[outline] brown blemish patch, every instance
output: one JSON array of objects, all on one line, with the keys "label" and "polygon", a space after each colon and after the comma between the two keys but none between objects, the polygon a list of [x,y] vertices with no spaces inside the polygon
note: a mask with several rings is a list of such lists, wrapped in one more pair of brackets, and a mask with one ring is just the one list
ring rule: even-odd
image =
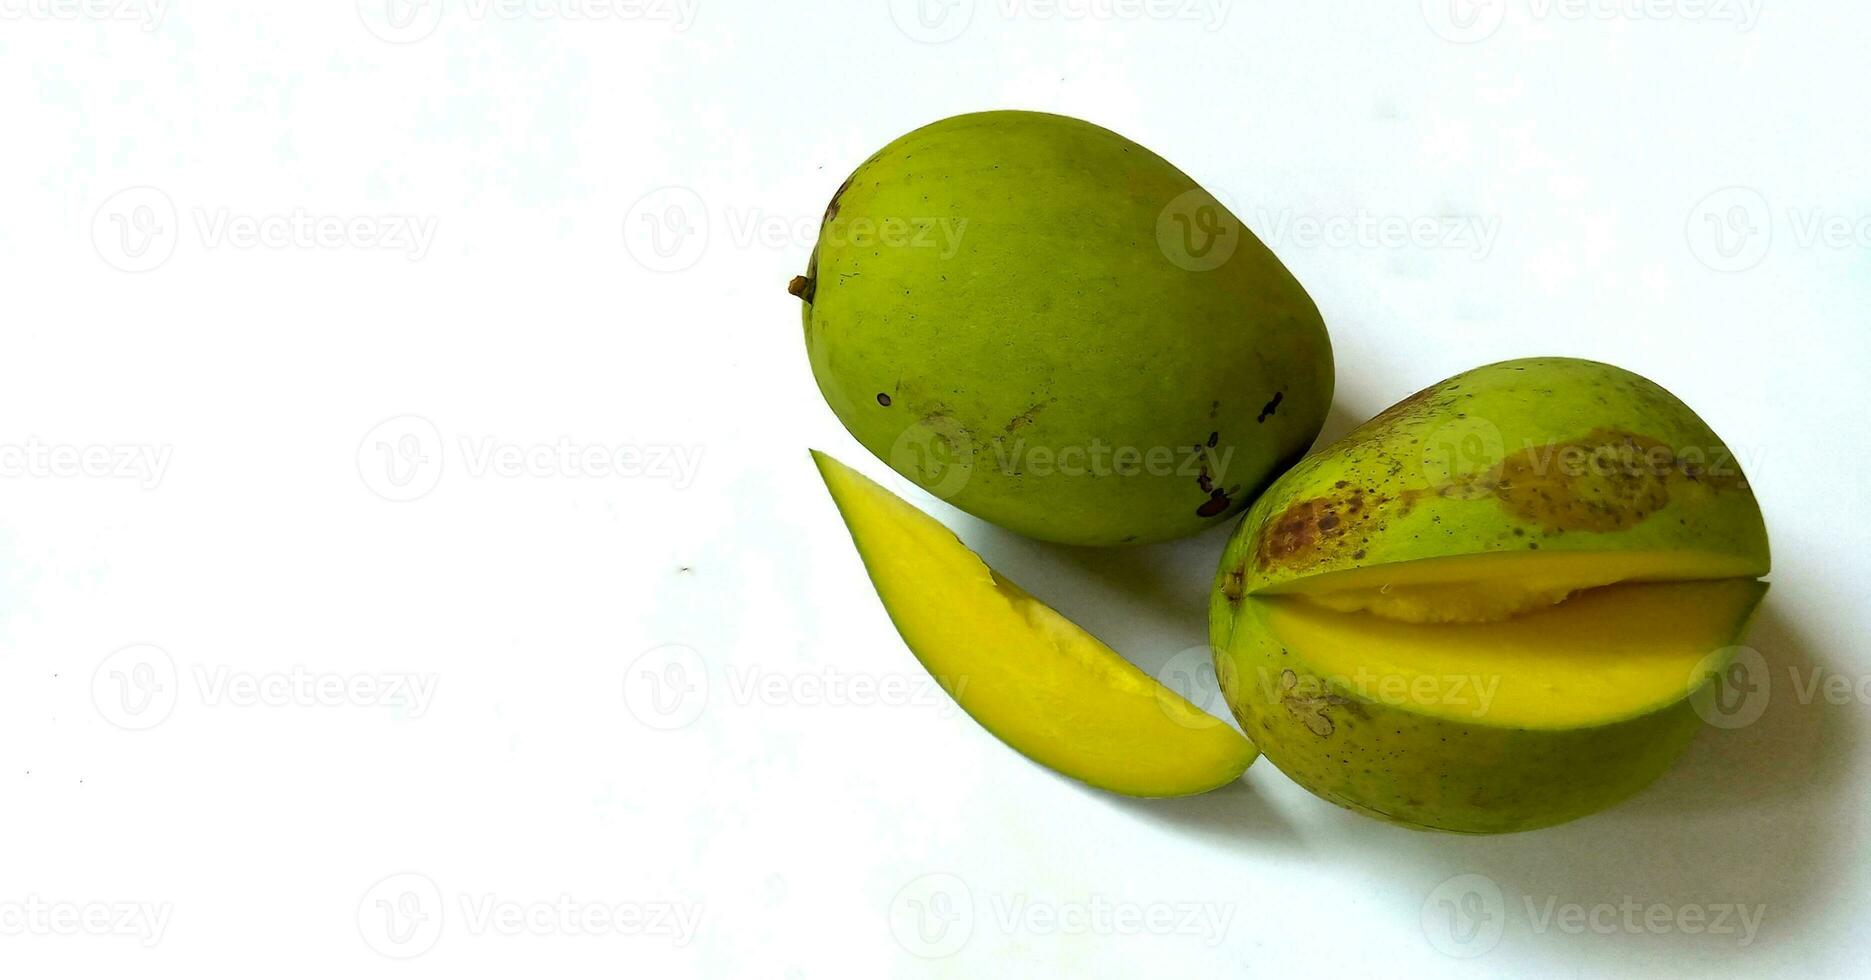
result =
[{"label": "brown blemish patch", "polygon": [[1523,537],[1528,529],[1550,535],[1576,531],[1603,533],[1630,529],[1668,506],[1677,490],[1691,484],[1717,492],[1746,486],[1737,468],[1708,464],[1701,450],[1679,452],[1654,439],[1621,430],[1599,428],[1578,439],[1532,447],[1511,455],[1497,466],[1438,485],[1407,489],[1386,496],[1338,481],[1330,494],[1293,503],[1263,526],[1257,539],[1256,562],[1263,571],[1278,566],[1299,569],[1325,564],[1346,556],[1353,562],[1364,559],[1364,545],[1393,518],[1408,515],[1424,499],[1491,500],[1524,526],[1513,531]]},{"label": "brown blemish patch", "polygon": [[[1200,444],[1192,447],[1201,462],[1196,481],[1200,490],[1210,496],[1196,510],[1197,516],[1204,518],[1215,517],[1229,510],[1234,505],[1229,493],[1240,491],[1238,486],[1231,491],[1217,486],[1209,467],[1210,456]],[[1213,447],[1218,439],[1218,433],[1212,433],[1208,445]]]},{"label": "brown blemish patch", "polygon": [[841,207],[842,197],[851,186],[856,175],[855,172],[841,184],[828,203],[823,219],[823,224],[829,224],[836,219]]},{"label": "brown blemish patch", "polygon": [[1314,734],[1322,738],[1330,737],[1335,731],[1337,724],[1328,712],[1331,708],[1343,708],[1362,717],[1362,708],[1350,699],[1329,692],[1317,678],[1308,677],[1304,686],[1294,671],[1287,669],[1280,676],[1280,700],[1292,717]]},{"label": "brown blemish patch", "polygon": [[1379,521],[1380,505],[1389,502],[1389,498],[1377,498],[1370,503],[1360,490],[1351,493],[1310,499],[1294,503],[1271,521],[1260,533],[1257,550],[1257,561],[1262,570],[1278,565],[1301,566],[1316,564],[1336,555],[1344,543],[1361,543],[1382,525]]},{"label": "brown blemish patch", "polygon": [[1625,431],[1599,428],[1579,439],[1527,449],[1508,458],[1496,472],[1490,494],[1514,517],[1550,532],[1580,531],[1601,533],[1629,529],[1669,505],[1675,487],[1692,482],[1720,491],[1741,486],[1738,470],[1714,472],[1695,457],[1691,458],[1654,439]]},{"label": "brown blemish patch", "polygon": [[1006,433],[1011,434],[1033,423],[1039,413],[1047,407],[1048,402],[1037,402],[1018,415],[1014,416],[1003,428]]}]

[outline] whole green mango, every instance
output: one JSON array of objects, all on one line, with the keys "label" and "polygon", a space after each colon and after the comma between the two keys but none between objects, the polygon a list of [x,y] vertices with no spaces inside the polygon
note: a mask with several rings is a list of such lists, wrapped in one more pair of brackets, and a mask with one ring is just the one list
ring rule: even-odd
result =
[{"label": "whole green mango", "polygon": [[806,276],[795,278],[811,366],[827,403],[858,441],[908,479],[977,517],[1042,540],[1083,545],[1142,543],[1188,535],[1235,515],[1313,442],[1334,390],[1330,342],[1316,306],[1286,268],[1226,207],[1166,160],[1119,135],[1081,120],[1037,112],[999,111],[958,116],[918,129],[889,144],[858,167],[829,202]]}]

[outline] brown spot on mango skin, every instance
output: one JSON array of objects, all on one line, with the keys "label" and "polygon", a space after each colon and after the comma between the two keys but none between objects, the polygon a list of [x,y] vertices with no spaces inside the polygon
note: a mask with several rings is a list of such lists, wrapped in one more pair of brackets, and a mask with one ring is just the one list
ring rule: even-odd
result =
[{"label": "brown spot on mango skin", "polygon": [[[1528,448],[1479,473],[1463,475],[1446,484],[1407,489],[1393,495],[1373,495],[1339,480],[1333,493],[1293,503],[1266,524],[1258,536],[1256,557],[1259,568],[1303,568],[1325,563],[1348,551],[1353,562],[1364,558],[1363,542],[1379,531],[1390,517],[1408,515],[1423,498],[1490,499],[1528,529],[1550,535],[1572,531],[1604,533],[1630,529],[1668,506],[1675,492],[1692,483],[1715,492],[1746,486],[1737,468],[1710,460],[1703,449],[1677,451],[1655,439],[1622,430],[1598,428],[1577,439]],[[1421,401],[1436,389],[1427,389],[1412,398]]]},{"label": "brown spot on mango skin", "polygon": [[843,196],[850,187],[856,175],[855,173],[846,179],[836,191],[828,203],[823,219],[823,224],[829,224],[836,219],[841,207],[841,200]]},{"label": "brown spot on mango skin", "polygon": [[1240,603],[1245,593],[1245,568],[1241,565],[1229,570],[1224,580],[1222,591],[1231,603]]},{"label": "brown spot on mango skin", "polygon": [[1279,697],[1281,702],[1294,719],[1314,734],[1322,738],[1330,737],[1336,730],[1336,724],[1327,710],[1334,708],[1342,708],[1361,717],[1365,716],[1362,707],[1350,699],[1330,692],[1319,679],[1308,676],[1304,685],[1294,671],[1289,669],[1281,672]]},{"label": "brown spot on mango skin", "polygon": [[[1011,418],[1004,427],[1005,433],[1012,434],[1034,422],[1038,414],[1048,406],[1049,402],[1036,402],[1023,412]],[[1052,401],[1057,401],[1056,397]]]},{"label": "brown spot on mango skin", "polygon": [[1349,540],[1360,541],[1367,536],[1379,510],[1368,506],[1362,493],[1353,493],[1309,499],[1293,504],[1271,521],[1261,533],[1257,550],[1258,564],[1263,570],[1278,565],[1305,566],[1322,561],[1337,551],[1340,543],[1356,532]]},{"label": "brown spot on mango skin", "polygon": [[1738,472],[1714,473],[1655,439],[1617,430],[1597,429],[1578,440],[1525,450],[1507,459],[1498,470],[1491,490],[1495,499],[1519,520],[1549,531],[1611,532],[1631,528],[1670,504],[1673,484],[1696,481],[1717,490],[1734,488],[1739,482]]},{"label": "brown spot on mango skin", "polygon": [[1228,510],[1233,505],[1226,491],[1221,489],[1213,489],[1210,498],[1195,510],[1198,516],[1206,518],[1216,516]]}]

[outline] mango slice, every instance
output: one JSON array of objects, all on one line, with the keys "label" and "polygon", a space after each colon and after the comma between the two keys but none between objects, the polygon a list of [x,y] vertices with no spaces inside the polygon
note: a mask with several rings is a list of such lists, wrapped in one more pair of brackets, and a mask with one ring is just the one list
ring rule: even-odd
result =
[{"label": "mango slice", "polygon": [[1163,797],[1199,794],[1236,780],[1258,753],[1240,734],[1135,667],[1104,644],[991,569],[943,525],[869,479],[821,452],[811,455],[845,521],[885,609],[913,654],[968,714],[1006,744],[1044,766],[1099,788],[1131,796]]}]

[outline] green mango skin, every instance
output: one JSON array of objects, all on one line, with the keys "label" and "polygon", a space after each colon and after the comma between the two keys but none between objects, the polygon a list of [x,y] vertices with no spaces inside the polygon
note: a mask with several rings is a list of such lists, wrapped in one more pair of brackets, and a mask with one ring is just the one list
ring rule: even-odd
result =
[{"label": "green mango skin", "polygon": [[[1258,499],[1226,548],[1210,597],[1210,638],[1223,691],[1244,731],[1276,766],[1317,795],[1363,813],[1417,828],[1497,834],[1557,824],[1609,807],[1657,778],[1701,725],[1687,698],[1650,714],[1581,730],[1523,730],[1462,723],[1359,699],[1353,691],[1337,691],[1278,642],[1265,623],[1266,602],[1254,593],[1330,572],[1416,559],[1545,548],[1557,551],[1692,550],[1738,560],[1736,576],[1764,576],[1771,565],[1764,522],[1743,474],[1720,440],[1687,406],[1651,381],[1610,365],[1571,358],[1534,358],[1487,365],[1419,391],[1293,467]],[[1559,464],[1555,453],[1569,446],[1618,452],[1666,449],[1632,473]]]},{"label": "green mango skin", "polygon": [[[1760,577],[1771,567],[1767,534],[1757,501],[1731,451],[1691,409],[1660,386],[1624,369],[1589,360],[1549,357],[1500,362],[1460,374],[1410,396],[1292,467],[1256,501],[1226,547],[1211,602],[1211,639],[1225,647],[1233,599],[1326,573],[1424,558],[1545,549],[1555,551],[1698,551],[1736,560],[1735,577]],[[1607,467],[1593,464],[1593,452],[1606,453]]]},{"label": "green mango skin", "polygon": [[898,138],[860,166],[830,202],[807,275],[797,280],[810,363],[824,398],[856,439],[904,476],[977,517],[1038,539],[1083,546],[1144,543],[1190,535],[1236,514],[1316,438],[1332,397],[1333,369],[1329,340],[1316,306],[1276,257],[1195,181],[1147,149],[1091,123],[1041,112],[997,111],[948,118]]},{"label": "green mango skin", "polygon": [[[1645,788],[1666,770],[1702,726],[1686,686],[1684,699],[1650,713],[1594,727],[1559,730],[1496,727],[1441,718],[1358,697],[1357,692],[1338,687],[1280,645],[1265,625],[1267,600],[1248,597],[1242,604],[1243,623],[1233,632],[1234,646],[1216,653],[1216,666],[1221,688],[1244,731],[1265,756],[1293,780],[1324,799],[1369,816],[1417,829],[1473,834],[1509,833],[1556,825],[1604,810]],[[1736,625],[1735,636],[1745,633],[1746,621]]]}]

